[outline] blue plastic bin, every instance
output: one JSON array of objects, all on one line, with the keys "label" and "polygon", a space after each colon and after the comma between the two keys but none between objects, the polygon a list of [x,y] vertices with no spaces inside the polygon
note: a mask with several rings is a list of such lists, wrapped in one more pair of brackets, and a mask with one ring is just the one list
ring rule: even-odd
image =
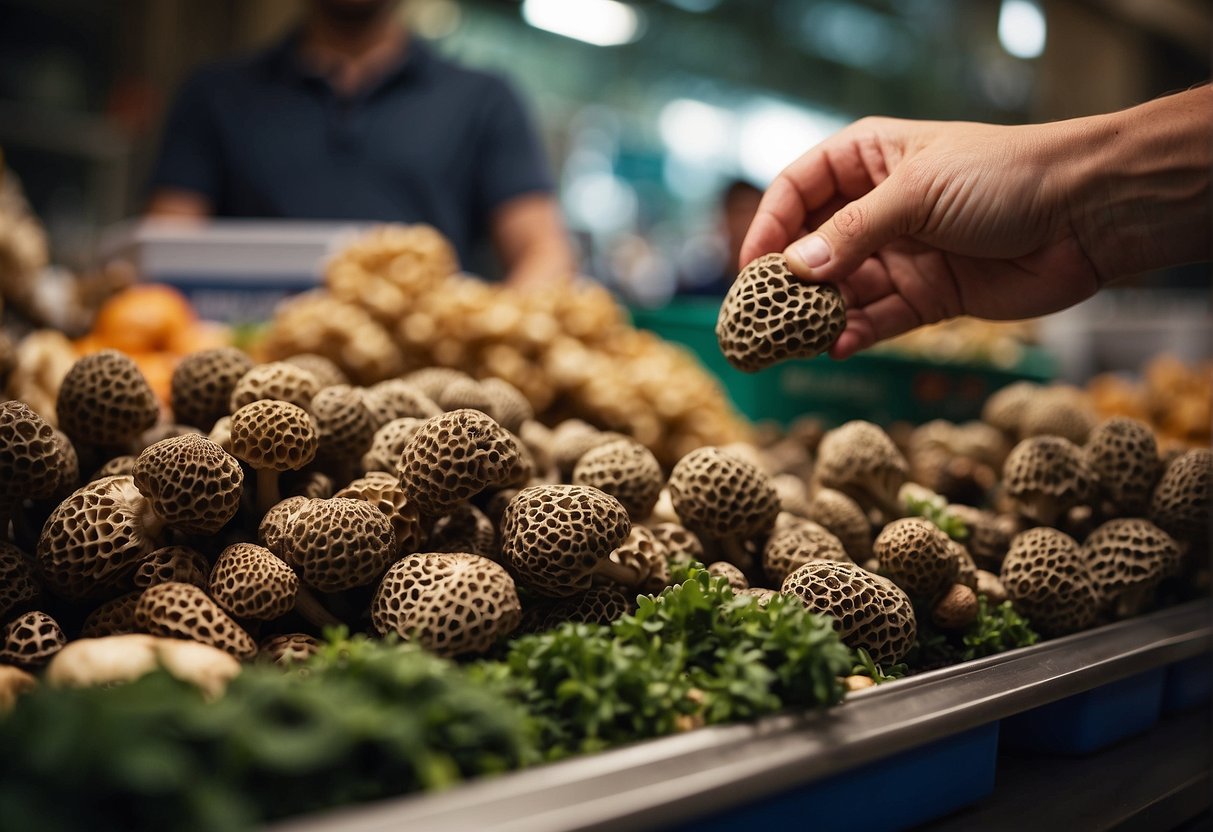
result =
[{"label": "blue plastic bin", "polygon": [[993,792],[1000,725],[994,722],[882,759],[793,790],[715,815],[670,828],[671,832],[715,832],[762,829],[795,829],[816,830],[878,827],[886,832],[905,829],[946,815],[978,801]]},{"label": "blue plastic bin", "polygon": [[1213,701],[1213,653],[1207,653],[1170,665],[1167,669],[1162,706],[1163,715],[1168,715],[1201,707],[1209,708]]},{"label": "blue plastic bin", "polygon": [[1165,666],[1114,682],[1005,719],[1002,728],[1002,742],[1007,748],[1059,755],[1082,755],[1094,752],[1146,731],[1157,723],[1161,712],[1166,671]]}]

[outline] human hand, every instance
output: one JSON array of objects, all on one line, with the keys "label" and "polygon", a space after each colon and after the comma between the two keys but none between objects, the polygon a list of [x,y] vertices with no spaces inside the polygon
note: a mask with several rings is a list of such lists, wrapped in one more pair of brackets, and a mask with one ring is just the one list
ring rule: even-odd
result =
[{"label": "human hand", "polygon": [[[1208,255],[1208,138],[1212,109],[1208,87],[1118,114],[1043,125],[1008,127],[969,123],[916,122],[882,118],[862,119],[806,153],[781,173],[766,192],[741,250],[741,265],[768,252],[784,250],[793,271],[803,279],[836,283],[848,305],[847,326],[830,353],[842,359],[879,341],[924,324],[963,314],[994,319],[1020,319],[1057,311],[1085,299],[1117,276]],[[1191,186],[1179,187],[1186,173]]]}]

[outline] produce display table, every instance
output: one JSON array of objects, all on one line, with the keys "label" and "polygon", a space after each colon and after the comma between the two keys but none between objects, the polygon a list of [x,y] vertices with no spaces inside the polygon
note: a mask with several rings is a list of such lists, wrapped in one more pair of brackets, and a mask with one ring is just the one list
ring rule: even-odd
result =
[{"label": "produce display table", "polygon": [[[1107,742],[1117,739],[1117,723],[1099,724],[1126,702],[1151,716],[1136,728],[1143,731],[1157,721],[1166,697],[1198,705],[1207,696],[1203,657],[1213,649],[1212,605],[1201,601],[852,694],[844,705],[828,712],[772,718],[754,724],[707,729],[467,785],[443,794],[395,800],[277,825],[284,832],[376,832],[389,829],[546,831],[711,829],[804,826],[806,817],[826,829],[836,819],[867,817],[885,829],[913,827],[995,795],[995,782],[1015,777],[1014,756],[999,753],[999,728],[1036,712],[1055,719],[1058,702],[1091,723],[1087,731],[1104,731]],[[1159,686],[1154,699],[1140,699],[1141,685],[1124,683],[1146,677],[1168,680],[1167,668],[1187,668],[1187,672],[1170,674],[1170,684],[1190,688],[1176,693]],[[1207,757],[1207,733],[1176,740],[1190,750],[1197,742]],[[1073,760],[1052,763],[1063,771]]]}]

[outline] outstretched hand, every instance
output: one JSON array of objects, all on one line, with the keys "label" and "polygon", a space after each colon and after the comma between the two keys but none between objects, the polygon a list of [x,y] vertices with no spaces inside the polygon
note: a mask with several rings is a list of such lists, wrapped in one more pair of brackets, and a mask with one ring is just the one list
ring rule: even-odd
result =
[{"label": "outstretched hand", "polygon": [[[804,280],[835,282],[848,306],[847,327],[830,351],[838,359],[920,325],[963,314],[995,319],[1021,319],[1060,310],[1091,296],[1106,282],[1137,270],[1201,257],[1201,246],[1156,237],[1185,233],[1178,228],[1163,233],[1154,227],[1182,209],[1188,211],[1183,227],[1199,236],[1203,219],[1207,252],[1208,196],[1207,151],[1197,152],[1210,118],[1192,112],[1211,103],[1208,87],[1163,100],[1176,102],[1195,93],[1204,96],[1181,109],[1198,140],[1185,143],[1171,166],[1193,174],[1191,193],[1155,193],[1134,178],[1133,168],[1146,168],[1137,179],[1147,179],[1166,162],[1142,162],[1133,154],[1122,168],[1105,169],[1110,151],[1126,152],[1121,135],[1128,125],[1110,116],[1022,127],[869,118],[859,121],[807,152],[780,174],[767,190],[741,249],[741,265],[768,252],[783,250],[793,271]],[[1164,201],[1169,200],[1147,223],[1134,216]],[[1115,247],[1127,243],[1133,250],[1121,256]]]}]

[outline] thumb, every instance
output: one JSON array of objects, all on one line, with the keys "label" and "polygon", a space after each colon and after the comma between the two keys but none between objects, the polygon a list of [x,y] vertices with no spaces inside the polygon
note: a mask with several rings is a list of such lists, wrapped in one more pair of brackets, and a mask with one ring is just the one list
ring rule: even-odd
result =
[{"label": "thumb", "polygon": [[792,271],[800,277],[827,280],[841,280],[855,271],[863,262],[880,248],[909,231],[916,200],[907,197],[896,176],[891,176],[862,197],[845,205],[815,231],[789,245],[784,253]]}]

